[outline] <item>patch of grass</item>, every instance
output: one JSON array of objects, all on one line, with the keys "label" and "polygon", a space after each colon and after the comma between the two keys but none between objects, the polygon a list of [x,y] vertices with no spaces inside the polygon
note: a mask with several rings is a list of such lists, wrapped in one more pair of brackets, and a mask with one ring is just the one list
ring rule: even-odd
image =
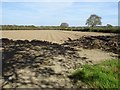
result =
[{"label": "patch of grass", "polygon": [[118,77],[119,71],[119,67],[118,60],[120,59],[111,59],[113,60],[108,60],[99,64],[93,65],[87,65],[89,64],[84,65],[82,70],[78,69],[74,72],[71,74],[73,75],[69,76],[76,80],[80,80],[85,83],[92,88],[118,88],[119,81]]}]

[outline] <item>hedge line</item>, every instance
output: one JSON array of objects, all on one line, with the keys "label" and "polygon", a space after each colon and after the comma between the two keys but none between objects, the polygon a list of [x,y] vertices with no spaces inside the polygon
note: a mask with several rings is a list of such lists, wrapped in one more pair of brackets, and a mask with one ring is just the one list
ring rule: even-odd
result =
[{"label": "hedge line", "polygon": [[98,32],[113,33],[120,33],[120,28],[116,26],[112,27],[103,26],[97,27],[67,27],[53,26],[33,26],[35,25],[28,26],[24,26],[10,25],[2,25],[0,26],[2,30],[59,30],[74,31],[85,31]]}]

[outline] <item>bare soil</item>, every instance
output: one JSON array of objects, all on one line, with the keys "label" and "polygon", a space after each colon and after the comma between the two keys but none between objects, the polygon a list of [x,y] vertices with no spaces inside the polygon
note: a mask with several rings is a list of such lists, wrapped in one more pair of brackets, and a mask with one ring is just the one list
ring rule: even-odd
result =
[{"label": "bare soil", "polygon": [[[117,56],[117,54],[113,52],[119,51],[118,50],[118,44],[116,36],[112,36],[115,34],[106,33],[86,32],[61,31],[57,30],[35,30],[31,31],[25,30],[26,31],[21,30],[19,31],[15,30],[13,31],[2,31],[2,42],[3,40],[2,46],[0,52],[4,53],[3,54],[2,60],[3,66],[3,87],[8,88],[28,88],[32,87],[43,88],[75,88],[78,86],[72,80],[68,78],[68,74],[69,76],[74,70],[78,68],[82,68],[82,65],[87,64],[85,63],[92,64],[96,64],[102,61],[114,58],[118,57]],[[87,87],[81,81],[80,84],[81,88]],[[91,37],[91,36],[95,36],[96,37]]]},{"label": "bare soil", "polygon": [[65,43],[63,42],[69,39],[67,38],[73,39],[71,40],[79,38],[83,36],[92,36],[107,35],[112,35],[109,33],[105,33],[89,32],[84,32],[72,31],[68,31],[52,30],[14,30],[8,31],[4,30],[6,31],[2,31],[2,36],[3,38],[7,38],[15,40],[35,40],[33,39],[39,40],[52,42],[62,44],[60,43]]}]

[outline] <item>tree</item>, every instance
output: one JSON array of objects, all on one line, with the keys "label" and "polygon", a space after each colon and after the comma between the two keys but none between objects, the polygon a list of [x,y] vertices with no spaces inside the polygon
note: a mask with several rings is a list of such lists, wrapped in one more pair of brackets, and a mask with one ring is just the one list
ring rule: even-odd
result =
[{"label": "tree", "polygon": [[59,26],[64,27],[68,27],[70,25],[67,23],[61,23],[61,25]]},{"label": "tree", "polygon": [[102,24],[101,19],[102,18],[97,15],[93,14],[87,19],[86,24],[87,25],[93,27],[97,25],[101,25]]},{"label": "tree", "polygon": [[110,24],[107,24],[107,27],[114,27]]}]

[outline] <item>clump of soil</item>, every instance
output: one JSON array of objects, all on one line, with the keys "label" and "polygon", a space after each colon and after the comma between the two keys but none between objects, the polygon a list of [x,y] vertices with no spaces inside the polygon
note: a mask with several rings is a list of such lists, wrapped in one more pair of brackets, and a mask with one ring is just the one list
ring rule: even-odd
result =
[{"label": "clump of soil", "polygon": [[120,53],[120,42],[119,35],[116,35],[112,36],[92,36],[84,37],[84,36],[78,39],[69,41],[69,40],[64,43],[63,45],[67,45],[72,47],[76,47],[81,48],[79,47],[86,49],[100,49],[106,51],[112,52],[118,54]]},{"label": "clump of soil", "polygon": [[6,38],[2,39],[2,49],[3,47],[2,54],[2,62],[3,66],[2,71],[4,79],[7,83],[8,84],[4,84],[4,87],[16,88],[19,87],[31,87],[48,88],[67,87],[73,87],[73,86],[69,78],[67,78],[67,74],[71,73],[68,71],[71,69],[79,68],[77,67],[80,66],[82,61],[78,54],[78,53],[75,52],[75,49],[68,47],[64,47],[63,45],[55,44],[57,43],[52,43],[45,41],[31,40],[33,41],[23,40],[25,41],[19,40],[15,41],[14,41]]}]

